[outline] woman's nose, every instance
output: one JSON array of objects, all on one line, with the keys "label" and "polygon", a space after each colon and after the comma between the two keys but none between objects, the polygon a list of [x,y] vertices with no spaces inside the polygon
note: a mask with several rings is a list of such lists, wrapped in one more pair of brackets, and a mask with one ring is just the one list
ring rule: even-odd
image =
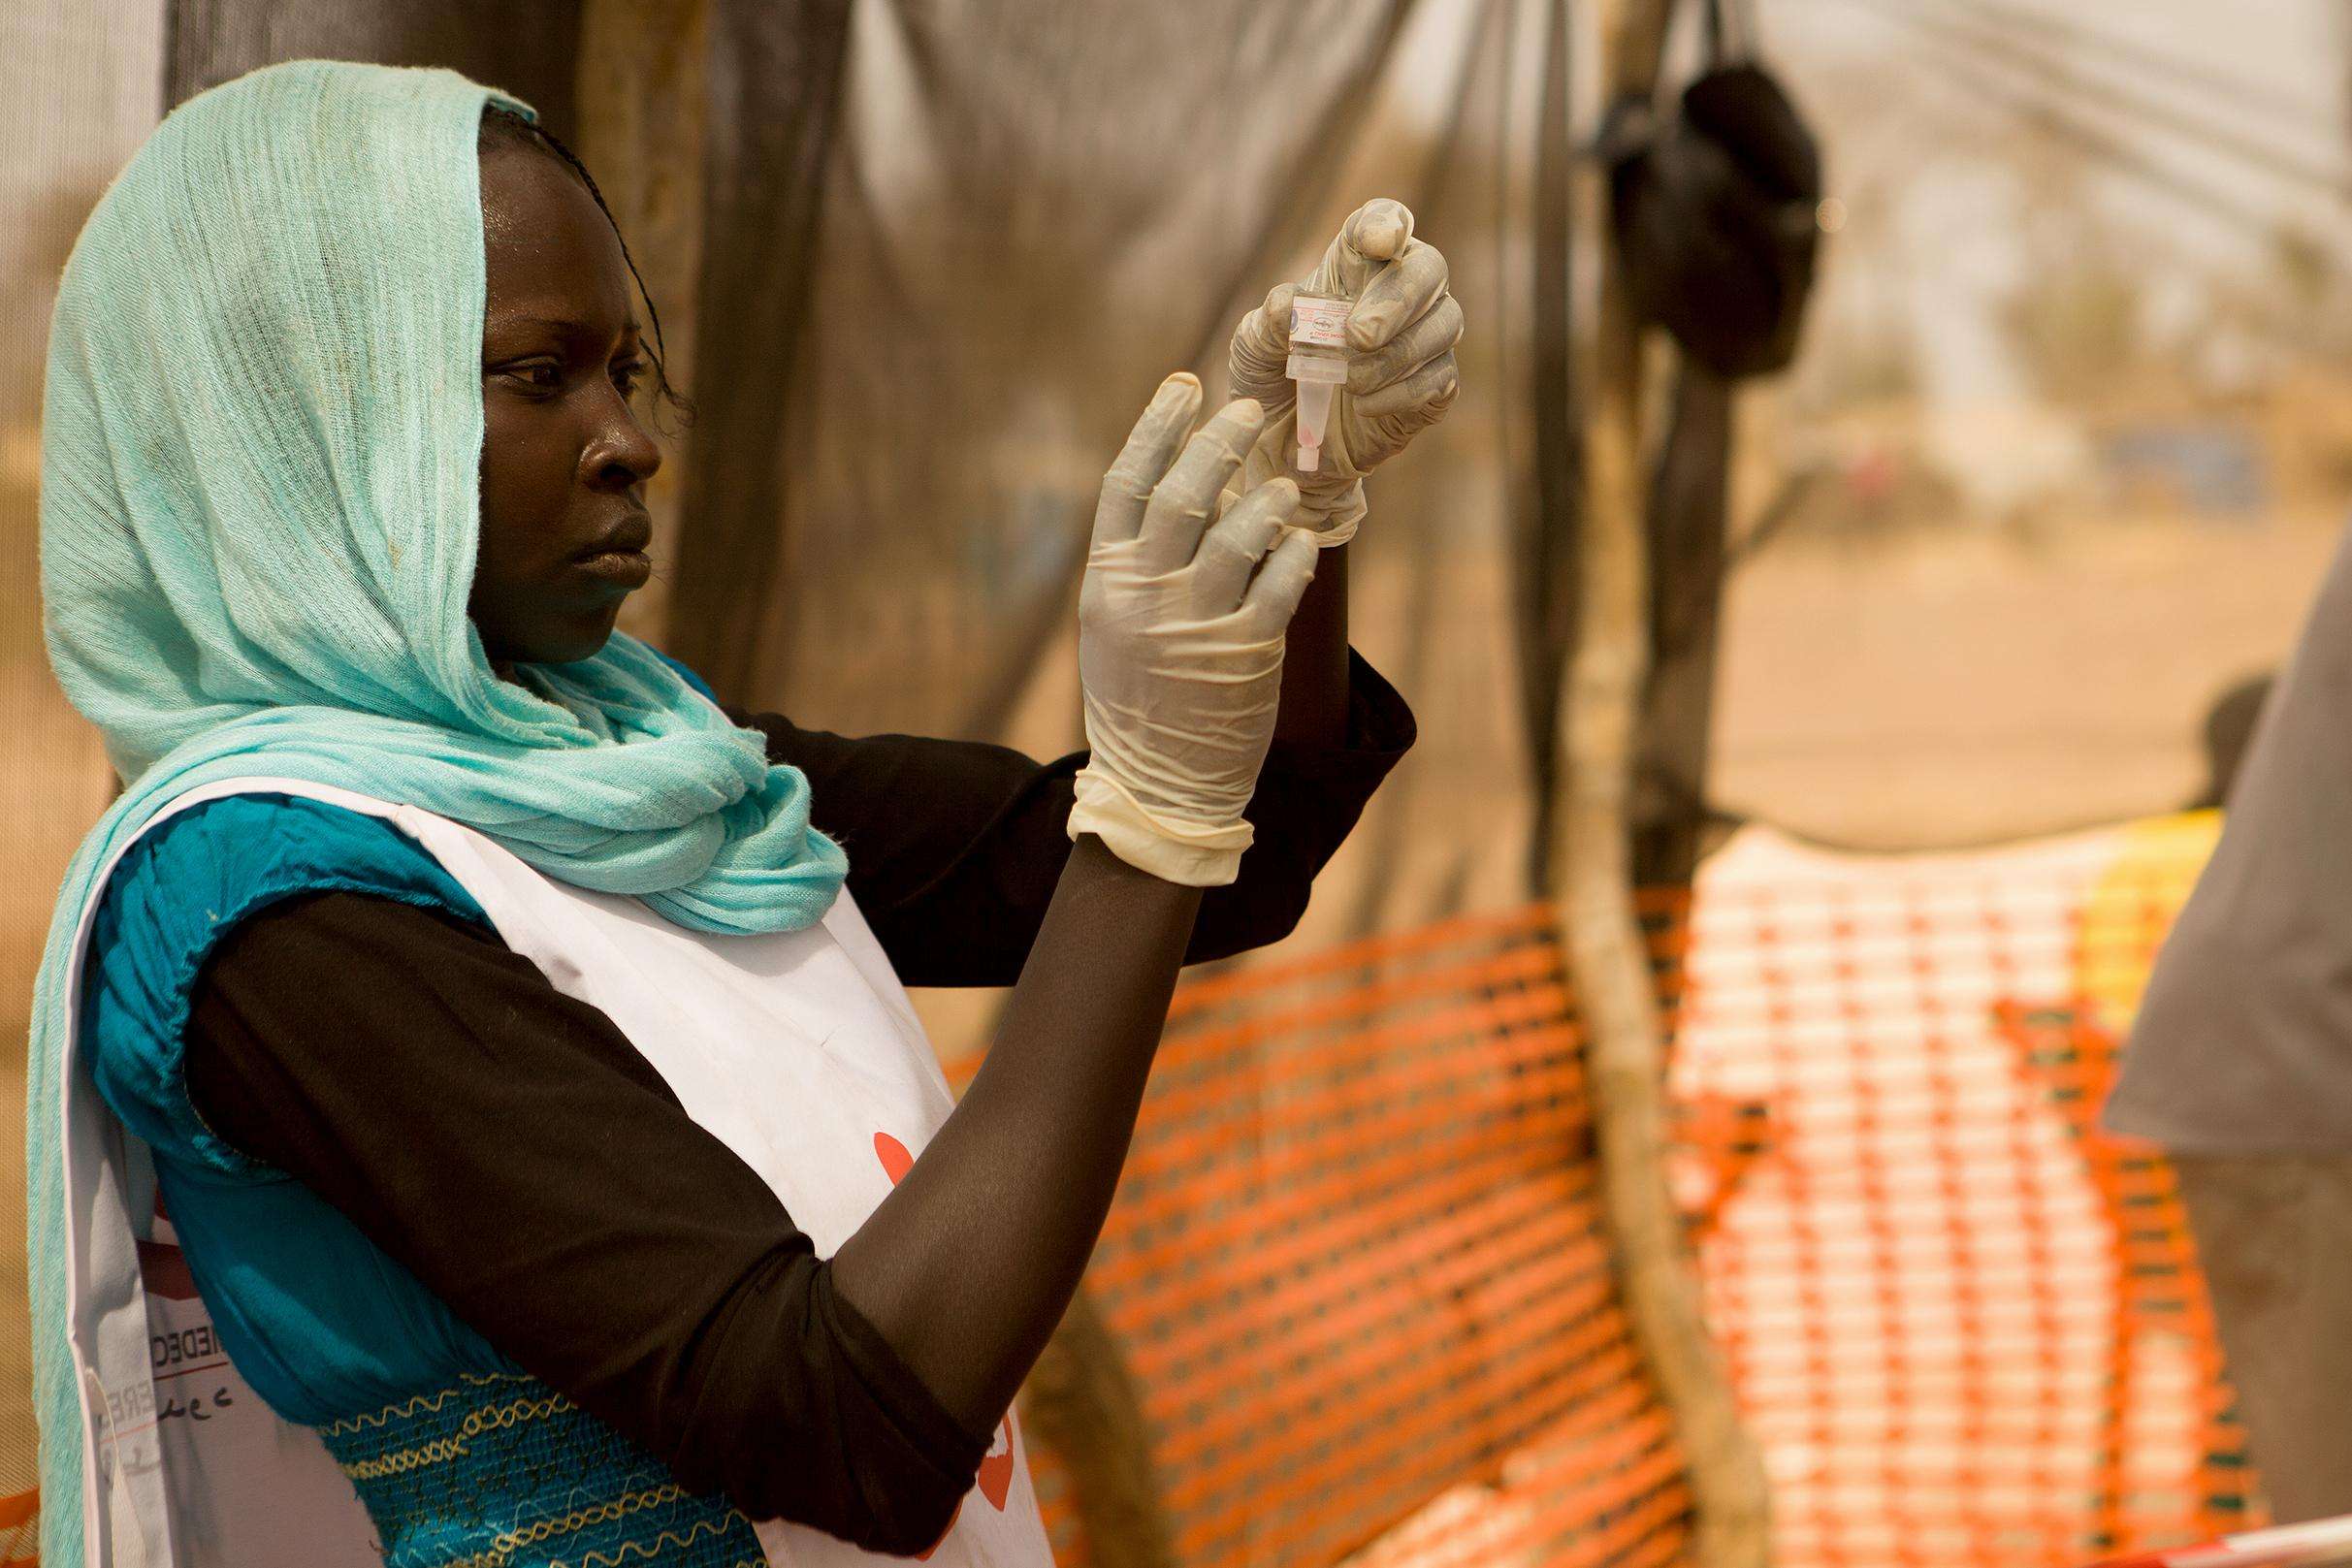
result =
[{"label": "woman's nose", "polygon": [[584,456],[584,465],[592,484],[601,487],[626,488],[647,481],[658,471],[663,459],[660,446],[644,429],[627,403],[616,401],[615,410],[596,433]]}]

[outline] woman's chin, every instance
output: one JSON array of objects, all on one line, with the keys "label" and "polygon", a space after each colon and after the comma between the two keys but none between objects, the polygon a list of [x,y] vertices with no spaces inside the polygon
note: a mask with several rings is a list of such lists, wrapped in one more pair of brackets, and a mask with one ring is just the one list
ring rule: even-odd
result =
[{"label": "woman's chin", "polygon": [[493,655],[493,662],[557,665],[575,663],[595,656],[605,648],[615,629],[619,606],[611,605],[560,628],[551,628],[542,636],[515,639],[505,645],[502,651]]},{"label": "woman's chin", "polygon": [[603,650],[609,641],[614,627],[608,623],[601,632],[593,638],[565,644],[561,650],[538,661],[551,664],[576,663],[593,657]]}]

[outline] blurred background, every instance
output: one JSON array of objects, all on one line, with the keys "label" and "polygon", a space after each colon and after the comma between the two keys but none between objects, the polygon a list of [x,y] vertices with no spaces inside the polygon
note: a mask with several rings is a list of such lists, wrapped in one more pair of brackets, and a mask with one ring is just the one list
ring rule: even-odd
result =
[{"label": "blurred background", "polygon": [[[827,729],[987,738],[1047,757],[1080,747],[1073,614],[1094,486],[1154,383],[1183,366],[1221,391],[1228,333],[1274,281],[1304,276],[1348,211],[1376,194],[1405,201],[1469,315],[1454,412],[1378,477],[1352,560],[1354,643],[1413,704],[1422,732],[1281,945],[1192,974],[1132,1174],[1044,1439],[1064,1433],[1056,1541],[1068,1561],[1656,1563],[1687,1555],[1685,1459],[1625,1320],[1594,1173],[1573,989],[1550,925],[1564,661],[1577,637],[1585,414],[1610,224],[1596,159],[1627,0],[1198,0],[1182,7],[928,0],[16,0],[0,14],[0,589],[1,1021],[17,1041],[59,873],[114,784],[45,664],[35,577],[41,368],[54,280],[89,206],[172,104],[260,64],[311,55],[451,66],[531,100],[597,176],[648,283],[695,425],[666,432],[656,580],[624,624],[699,668],[722,694]],[[1712,66],[1767,65],[1819,144],[1821,185],[1803,200],[1818,251],[1791,364],[1726,383],[1647,336],[1649,641],[1628,824],[1672,1040],[1677,1197],[1775,1497],[1781,1562],[2074,1561],[2260,1517],[2165,1174],[2146,1154],[2101,1144],[2074,1113],[2104,1078],[2161,929],[2210,842],[2214,790],[2346,525],[2352,476],[2352,12],[2336,1],[1757,0],[1674,6],[1655,108]],[[34,1482],[18,1284],[0,1296],[0,1493]],[[918,993],[942,1056],[968,1071],[999,998]],[[1346,1318],[1353,1290],[1419,1278],[1418,1316]],[[1375,1390],[1406,1361],[1443,1368],[1409,1420]],[[21,1173],[6,1164],[0,1268],[21,1268]],[[1450,1198],[1374,1156],[1490,1173]],[[1176,1286],[1250,1256],[1222,1295]],[[21,1107],[21,1060],[0,1055],[0,1101]],[[1870,1376],[1826,1347],[1880,1346]]]}]

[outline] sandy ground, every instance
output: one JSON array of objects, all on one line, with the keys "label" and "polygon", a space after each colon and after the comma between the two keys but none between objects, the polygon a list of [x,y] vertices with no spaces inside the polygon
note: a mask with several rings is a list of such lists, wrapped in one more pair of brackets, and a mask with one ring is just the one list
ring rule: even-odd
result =
[{"label": "sandy ground", "polygon": [[1983,533],[1950,533],[1863,549],[1789,545],[1763,553],[1730,586],[1719,697],[1715,794],[1721,802],[1806,833],[1871,847],[1921,848],[1993,841],[2150,812],[2188,796],[2205,778],[2196,726],[2222,687],[2283,661],[2343,525],[2340,516],[2314,512],[2261,524],[2113,523],[2059,532],[2036,545]]}]

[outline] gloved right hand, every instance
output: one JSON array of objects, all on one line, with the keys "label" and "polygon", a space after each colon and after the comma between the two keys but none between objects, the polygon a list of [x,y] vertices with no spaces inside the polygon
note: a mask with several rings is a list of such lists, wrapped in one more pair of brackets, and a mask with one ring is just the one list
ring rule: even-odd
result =
[{"label": "gloved right hand", "polygon": [[1287,625],[1313,573],[1318,551],[1311,534],[1286,527],[1300,504],[1296,482],[1280,477],[1255,487],[1216,515],[1219,493],[1262,432],[1266,414],[1252,400],[1230,402],[1186,441],[1203,396],[1198,379],[1181,371],[1163,382],[1103,483],[1079,598],[1079,662],[1089,760],[1078,775],[1068,835],[1093,832],[1125,862],[1174,882],[1205,887],[1232,882],[1254,831],[1242,816],[1273,738]]},{"label": "gloved right hand", "polygon": [[[1414,215],[1401,203],[1384,197],[1367,203],[1350,215],[1305,284],[1280,283],[1237,328],[1230,346],[1231,386],[1237,394],[1258,399],[1273,416],[1242,469],[1243,484],[1285,473],[1299,477],[1303,493],[1301,524],[1314,530],[1320,547],[1333,548],[1351,539],[1366,512],[1363,478],[1445,415],[1459,392],[1454,349],[1463,333],[1464,313],[1449,292],[1449,263],[1437,249],[1413,236]],[[1347,318],[1348,379],[1334,397],[1319,472],[1302,475],[1296,467],[1296,384],[1288,379],[1289,323],[1294,298],[1301,290],[1352,300]]]}]

